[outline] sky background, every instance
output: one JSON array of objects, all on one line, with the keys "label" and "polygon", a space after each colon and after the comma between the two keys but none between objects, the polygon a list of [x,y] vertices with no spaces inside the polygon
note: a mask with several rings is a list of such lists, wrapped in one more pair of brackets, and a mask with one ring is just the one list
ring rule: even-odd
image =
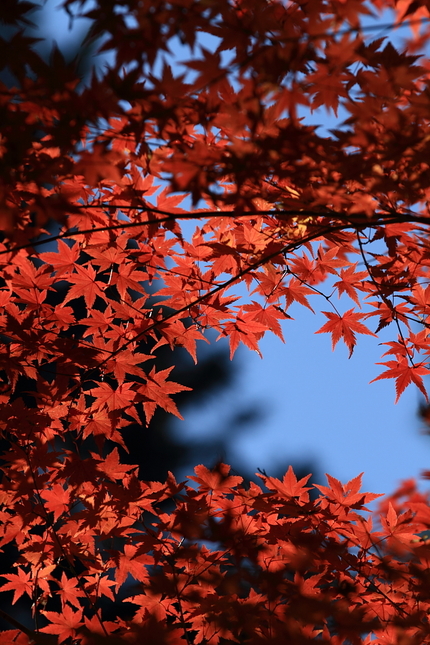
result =
[{"label": "sky background", "polygon": [[[417,412],[422,395],[411,385],[395,406],[394,380],[385,380],[369,384],[384,368],[376,365],[384,350],[378,343],[396,339],[396,329],[389,327],[378,339],[360,335],[352,358],[348,361],[348,351],[341,341],[333,353],[330,334],[314,334],[328,320],[321,314],[314,314],[300,306],[292,307],[288,312],[296,319],[282,322],[286,344],[273,335],[268,335],[261,341],[262,360],[247,348],[240,348],[234,358],[238,364],[236,384],[222,395],[218,394],[197,409],[187,411],[185,421],[177,421],[176,432],[191,441],[204,435],[214,436],[228,432],[228,417],[241,406],[257,406],[263,415],[255,424],[244,426],[244,431],[233,436],[228,457],[234,465],[254,472],[259,468],[270,471],[288,468],[289,463],[314,462],[319,474],[327,472],[345,482],[364,471],[363,485],[366,490],[384,493],[392,492],[400,480],[418,476],[422,470],[430,468],[430,438],[422,434]],[[59,0],[49,0],[44,9],[42,29],[62,46],[79,38],[79,30],[69,33],[67,18],[54,8]],[[307,122],[318,123],[327,128],[333,124],[324,113],[305,114]],[[316,295],[312,300],[314,308],[328,309]],[[353,302],[345,302],[342,310],[352,307]],[[427,482],[421,482],[421,488],[428,488]],[[370,328],[376,327],[376,321],[371,321]]]}]

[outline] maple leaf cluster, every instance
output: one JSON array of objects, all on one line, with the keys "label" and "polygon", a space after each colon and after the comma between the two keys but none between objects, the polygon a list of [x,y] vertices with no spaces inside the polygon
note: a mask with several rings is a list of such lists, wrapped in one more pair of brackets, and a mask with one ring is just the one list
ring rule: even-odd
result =
[{"label": "maple leaf cluster", "polygon": [[[92,457],[92,467],[99,470],[98,487],[89,487],[89,474],[68,478],[68,488],[55,484],[39,493],[39,533],[31,531],[28,517],[21,516],[21,527],[11,514],[6,520],[2,546],[19,534],[20,554],[15,573],[3,574],[2,592],[13,592],[12,604],[26,594],[47,624],[35,632],[21,625],[0,634],[0,642],[43,642],[46,634],[57,636],[60,643],[71,641],[85,645],[112,641],[128,643],[152,642],[169,644],[194,643],[308,643],[317,639],[327,643],[372,642],[427,642],[430,636],[428,578],[430,499],[411,488],[401,491],[381,507],[381,528],[373,529],[366,505],[379,496],[360,491],[361,475],[344,485],[328,475],[328,486],[317,486],[322,495],[312,502],[307,484],[310,475],[298,481],[291,467],[282,480],[260,474],[266,492],[255,483],[245,488],[241,477],[230,474],[230,467],[220,463],[212,472],[201,464],[190,479],[198,486],[177,485],[172,475],[164,484],[138,482],[134,467],[121,467],[115,450],[104,462]],[[129,607],[129,619],[104,620],[99,604],[103,599],[113,604],[120,589],[127,589],[121,600]],[[59,611],[46,610],[47,597],[60,601]],[[167,512],[159,506],[165,499],[175,500],[174,510]]]},{"label": "maple leaf cluster", "polygon": [[[87,39],[110,56],[105,70],[83,83],[75,61],[66,62],[57,48],[46,62],[27,30],[35,3],[5,0],[2,5],[1,59],[0,92],[0,429],[3,448],[0,488],[0,548],[15,549],[15,568],[3,574],[4,607],[25,596],[31,599],[34,630],[24,626],[2,608],[0,613],[15,629],[0,634],[0,643],[47,643],[48,637],[84,643],[117,640],[162,643],[304,643],[315,639],[333,643],[420,643],[428,640],[427,545],[419,535],[428,530],[428,499],[411,490],[401,504],[395,496],[376,532],[364,517],[364,505],[374,497],[359,492],[358,478],[343,486],[331,477],[315,502],[290,470],[282,482],[264,475],[265,492],[254,483],[248,488],[222,464],[212,472],[199,465],[189,488],[169,478],[166,483],[141,481],[134,466],[122,463],[123,429],[132,423],[149,424],[158,407],[181,418],[174,396],[186,388],[173,380],[174,351],[171,366],[160,370],[154,361],[161,347],[182,347],[198,362],[197,341],[207,342],[207,329],[229,340],[231,358],[241,343],[259,354],[259,342],[267,331],[283,339],[295,306],[315,311],[321,302],[327,321],[316,333],[330,333],[333,347],[342,340],[352,356],[359,334],[378,336],[385,327],[394,330],[380,364],[386,369],[373,380],[395,378],[396,398],[412,383],[428,398],[423,378],[428,374],[430,310],[428,232],[430,209],[429,58],[426,49],[430,28],[428,4],[406,0],[299,2],[245,0],[92,2],[63,0],[71,21],[84,17],[91,24]],[[327,134],[308,124],[303,114],[321,108],[343,119]],[[115,604],[134,579],[129,618],[121,618]],[[391,18],[384,37],[375,38],[363,19],[377,26],[387,11]],[[394,28],[411,27],[401,49],[393,43]],[[172,52],[179,41],[184,57],[172,66]]]}]

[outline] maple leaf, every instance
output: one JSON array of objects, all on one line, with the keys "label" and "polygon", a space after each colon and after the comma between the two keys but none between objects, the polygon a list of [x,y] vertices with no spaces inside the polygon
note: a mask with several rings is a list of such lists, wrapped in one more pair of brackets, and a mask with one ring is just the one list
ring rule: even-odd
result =
[{"label": "maple leaf", "polygon": [[115,601],[115,597],[113,593],[112,588],[115,584],[113,580],[111,580],[106,576],[96,576],[95,578],[92,576],[84,576],[87,581],[85,587],[86,591],[92,596],[95,597],[104,595],[105,596],[114,602]]},{"label": "maple leaf", "polygon": [[132,263],[123,263],[118,266],[118,272],[112,274],[112,285],[115,285],[122,300],[125,300],[127,296],[127,289],[146,295],[146,290],[142,283],[144,276],[142,272],[135,269]]},{"label": "maple leaf", "polygon": [[430,370],[423,361],[415,365],[411,365],[408,358],[404,357],[399,360],[390,361],[376,364],[389,368],[370,382],[372,383],[383,379],[392,378],[396,378],[396,396],[395,403],[397,403],[401,395],[408,386],[412,383],[416,385],[428,401],[428,396],[422,378],[424,376],[430,374]]},{"label": "maple leaf", "polygon": [[[134,466],[125,465],[120,462],[118,449],[114,448],[104,459],[100,459],[96,469],[108,476],[112,481],[119,480],[123,480],[125,475],[137,467]],[[95,459],[98,456],[93,455]]]},{"label": "maple leaf", "polygon": [[115,390],[107,383],[103,382],[97,387],[90,390],[91,395],[97,399],[97,406],[100,407],[106,405],[109,411],[128,408],[132,404],[136,397],[136,393],[133,389],[133,383],[121,383]]},{"label": "maple leaf", "polygon": [[119,555],[117,559],[117,567],[115,573],[116,591],[124,584],[129,574],[136,580],[145,583],[148,579],[149,575],[145,565],[153,563],[153,559],[148,554],[138,554],[138,547],[126,544],[124,547],[124,553]]},{"label": "maple leaf", "polygon": [[83,424],[82,433],[84,439],[92,434],[95,436],[99,435],[104,436],[110,440],[115,442],[125,447],[122,435],[118,430],[118,412],[114,411],[108,412],[107,407],[102,407],[91,411],[91,414],[87,415]]},{"label": "maple leaf", "polygon": [[328,112],[332,110],[337,117],[339,98],[343,96],[347,96],[347,91],[345,85],[347,78],[344,71],[340,74],[333,73],[334,70],[329,70],[325,63],[319,63],[317,71],[307,76],[307,80],[312,86],[310,89],[314,96],[312,102],[312,110],[324,105]]},{"label": "maple leaf", "polygon": [[152,615],[159,621],[164,620],[170,608],[170,601],[161,594],[153,594],[149,589],[143,594],[135,595],[127,598],[127,602],[139,605],[140,609],[136,613],[134,618],[138,620],[144,617],[148,612]]},{"label": "maple leaf", "polygon": [[241,342],[249,348],[255,351],[262,358],[258,343],[261,338],[267,329],[266,325],[253,319],[252,311],[251,316],[249,313],[241,316],[238,315],[236,322],[232,323],[226,323],[223,330],[217,339],[218,340],[223,336],[229,336],[230,354],[231,361],[240,343]]},{"label": "maple leaf", "polygon": [[306,307],[312,311],[312,313],[315,313],[313,309],[309,303],[306,297],[307,295],[316,293],[296,278],[292,278],[289,282],[287,286],[282,288],[282,294],[284,294],[286,299],[286,308],[287,310],[294,301]]},{"label": "maple leaf", "polygon": [[209,242],[205,245],[214,249],[209,259],[213,260],[211,267],[214,276],[217,276],[223,273],[233,273],[237,272],[240,266],[240,255],[235,247],[217,242]]},{"label": "maple leaf", "polygon": [[90,618],[84,615],[85,626],[91,634],[100,635],[105,638],[106,633],[110,635],[118,630],[118,621],[108,621],[106,620],[100,621],[100,615],[95,615]]},{"label": "maple leaf", "polygon": [[345,292],[360,308],[361,306],[356,290],[360,288],[361,281],[368,277],[368,275],[366,271],[356,272],[357,263],[347,268],[340,271],[340,280],[334,283],[333,287],[337,288],[339,297]]},{"label": "maple leaf", "polygon": [[392,322],[396,320],[401,321],[409,327],[408,315],[410,315],[411,311],[409,305],[404,303],[400,303],[395,306],[390,305],[390,301],[384,300],[383,302],[373,301],[368,302],[369,305],[374,306],[376,310],[366,314],[366,319],[376,315],[380,315],[380,319],[376,330],[376,333],[387,326]]},{"label": "maple leaf", "polygon": [[40,254],[41,259],[45,262],[53,266],[57,278],[65,274],[68,274],[72,272],[80,255],[79,245],[75,243],[69,245],[62,240],[58,240],[58,252],[45,252]]},{"label": "maple leaf", "polygon": [[63,611],[64,611],[65,603],[69,603],[79,610],[81,609],[81,605],[79,599],[85,597],[84,591],[80,588],[78,579],[76,577],[68,578],[63,570],[60,582],[58,582],[60,589],[57,593],[58,593],[61,599]]},{"label": "maple leaf", "polygon": [[362,473],[343,486],[340,481],[333,477],[327,474],[326,475],[329,485],[329,487],[319,485],[315,485],[325,496],[343,506],[362,509],[364,505],[383,495],[381,494],[377,494],[360,492],[361,484],[363,473]]},{"label": "maple leaf", "polygon": [[397,513],[391,502],[388,502],[388,509],[386,517],[387,518],[381,517],[381,524],[390,537],[393,537],[406,545],[410,545],[414,540],[416,536],[416,528],[411,525],[411,519],[414,518],[414,513],[412,509],[408,509],[405,513],[401,514]]},{"label": "maple leaf", "polygon": [[18,574],[1,574],[1,577],[5,578],[10,581],[1,586],[1,591],[13,590],[14,594],[12,604],[14,604],[23,594],[27,594],[31,599],[33,592],[33,584],[30,573],[26,573],[19,567],[17,568]]},{"label": "maple leaf", "polygon": [[219,492],[224,491],[228,491],[238,485],[243,481],[243,477],[229,475],[230,470],[230,466],[220,463],[212,470],[210,470],[203,465],[199,465],[194,468],[195,476],[188,476],[188,478],[198,483],[201,491],[215,491]]},{"label": "maple leaf", "polygon": [[76,634],[76,630],[80,628],[83,624],[82,622],[83,610],[82,608],[74,612],[69,605],[65,605],[61,614],[53,611],[44,611],[40,612],[50,621],[50,624],[40,629],[41,632],[58,635],[58,642],[60,643],[70,637],[74,637]]},{"label": "maple leaf", "polygon": [[97,142],[93,147],[92,151],[83,150],[80,154],[80,159],[76,164],[75,168],[76,174],[83,173],[89,184],[94,185],[100,180],[110,179],[119,184],[122,182],[122,176],[118,167],[118,164],[125,159],[123,155],[117,151],[107,150],[105,145]]},{"label": "maple leaf", "polygon": [[349,357],[351,357],[356,343],[356,337],[354,332],[368,335],[377,336],[372,332],[363,324],[359,320],[363,318],[363,314],[358,313],[354,313],[354,309],[350,309],[342,315],[331,312],[321,312],[330,320],[314,333],[332,333],[332,346],[333,350],[340,339],[343,339],[349,350]]},{"label": "maple leaf", "polygon": [[155,352],[157,348],[167,343],[171,346],[172,350],[174,346],[181,346],[185,348],[192,357],[196,365],[197,363],[197,355],[196,340],[202,340],[209,343],[208,339],[193,325],[186,327],[180,320],[176,320],[164,325],[160,325],[159,330],[163,337],[150,351]]},{"label": "maple leaf", "polygon": [[70,490],[64,489],[61,484],[54,484],[50,490],[45,490],[41,491],[41,497],[45,500],[44,505],[46,509],[54,514],[54,522],[65,512],[68,511],[70,502]]},{"label": "maple leaf", "polygon": [[69,276],[69,281],[73,283],[63,301],[63,304],[82,296],[84,297],[87,308],[90,309],[93,307],[96,296],[103,296],[103,291],[100,283],[96,281],[96,271],[92,266],[84,267],[76,264],[75,269],[76,272]]},{"label": "maple leaf", "polygon": [[[184,199],[184,195],[177,195],[169,194],[169,188],[165,187],[157,196],[157,208],[160,210],[167,211],[173,214],[180,214],[185,212],[183,208],[177,207]],[[172,218],[173,219],[165,224],[171,231],[173,228],[178,226],[176,219]]]},{"label": "maple leaf", "polygon": [[193,84],[193,89],[197,89],[206,84],[220,75],[221,65],[221,59],[218,51],[214,52],[201,47],[201,52],[203,56],[203,60],[197,60],[195,59],[183,62],[184,65],[200,73],[197,77]]},{"label": "maple leaf", "polygon": [[75,318],[72,307],[60,305],[56,305],[54,309],[51,313],[47,315],[46,322],[52,322],[57,325],[59,329],[69,329],[71,325],[75,324]]},{"label": "maple leaf", "polygon": [[103,312],[96,309],[91,310],[87,313],[91,314],[88,317],[80,319],[79,323],[88,327],[85,331],[83,335],[84,338],[88,336],[93,335],[96,331],[101,333],[105,332],[109,329],[110,325],[114,319],[114,315],[111,308],[107,306],[107,309]]},{"label": "maple leaf", "polygon": [[251,305],[246,305],[243,307],[244,311],[250,312],[254,312],[254,321],[261,323],[268,329],[269,329],[274,333],[285,343],[281,326],[278,321],[280,319],[292,319],[289,315],[277,306],[271,305],[265,307],[254,301]]},{"label": "maple leaf", "polygon": [[125,348],[122,352],[116,355],[115,358],[106,362],[107,368],[111,369],[119,385],[123,384],[127,374],[142,377],[140,378],[145,378],[146,374],[144,370],[138,366],[148,360],[153,360],[155,356],[143,354],[138,352],[133,352],[129,349]]},{"label": "maple leaf", "polygon": [[169,368],[157,372],[155,366],[147,376],[147,383],[139,388],[138,391],[141,394],[145,411],[147,422],[151,419],[157,406],[161,407],[181,419],[183,419],[178,410],[175,404],[169,395],[183,391],[189,391],[192,389],[170,381],[166,381],[173,368]]},{"label": "maple leaf", "polygon": [[[16,515],[11,517],[3,518],[3,533],[2,538],[0,541],[0,547],[1,547],[9,543],[17,537],[22,531],[24,524],[23,518],[18,515]],[[2,503],[7,503],[7,498]]]},{"label": "maple leaf", "polygon": [[301,500],[307,501],[309,497],[307,493],[310,489],[310,487],[305,487],[305,485],[311,477],[311,475],[306,476],[298,481],[292,467],[289,466],[288,470],[281,481],[273,477],[269,477],[259,474],[258,476],[264,481],[265,485],[269,490],[273,490],[288,499],[297,497]]}]

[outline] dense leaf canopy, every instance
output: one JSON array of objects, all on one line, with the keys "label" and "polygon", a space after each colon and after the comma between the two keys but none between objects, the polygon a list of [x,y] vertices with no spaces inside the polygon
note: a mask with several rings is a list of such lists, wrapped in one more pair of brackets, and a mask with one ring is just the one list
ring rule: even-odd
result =
[{"label": "dense leaf canopy", "polygon": [[[397,399],[411,383],[427,398],[423,377],[429,374],[430,285],[429,280],[430,155],[429,12],[427,1],[296,0],[126,0],[63,1],[72,22],[83,15],[91,24],[88,38],[106,58],[106,66],[85,83],[78,75],[78,60],[66,61],[56,47],[47,62],[37,51],[37,40],[28,34],[34,3],[3,0],[0,90],[0,427],[4,449],[0,490],[0,545],[14,553],[14,570],[3,574],[1,615],[12,627],[0,635],[0,643],[98,642],[205,643],[371,643],[411,645],[430,641],[428,559],[429,500],[409,485],[383,503],[381,525],[374,529],[364,506],[377,496],[359,492],[360,477],[344,485],[330,477],[315,501],[290,469],[282,480],[261,474],[263,487],[246,485],[222,463],[211,471],[198,465],[190,485],[141,481],[135,467],[122,462],[123,429],[132,423],[146,425],[158,407],[180,417],[174,395],[186,388],[171,377],[175,362],[163,370],[152,365],[160,347],[184,347],[197,362],[197,341],[207,342],[206,329],[228,338],[232,358],[240,343],[257,352],[264,333],[295,334],[288,311],[293,302],[313,311],[321,306],[328,321],[316,332],[330,334],[333,346],[344,341],[351,356],[360,334],[376,335],[389,326],[393,339],[385,344],[379,379],[394,378]],[[31,628],[21,624],[8,606],[23,597],[31,599]],[[337,122],[329,132],[308,124],[309,113],[324,108]]]}]

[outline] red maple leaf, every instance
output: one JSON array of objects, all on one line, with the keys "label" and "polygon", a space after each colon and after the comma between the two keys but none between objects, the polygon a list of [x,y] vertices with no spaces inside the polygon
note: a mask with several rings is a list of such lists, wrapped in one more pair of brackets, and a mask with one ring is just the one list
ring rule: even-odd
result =
[{"label": "red maple leaf", "polygon": [[307,299],[306,296],[315,293],[315,292],[296,278],[292,278],[289,282],[287,286],[283,287],[281,292],[285,295],[286,303],[286,310],[290,307],[293,302],[296,302],[308,308],[314,313],[314,311]]},{"label": "red maple leaf", "polygon": [[132,383],[123,383],[114,389],[107,383],[103,382],[97,387],[90,390],[91,395],[97,399],[97,407],[107,406],[108,410],[113,410],[124,409],[130,406],[134,400],[136,395]]},{"label": "red maple leaf", "polygon": [[147,376],[147,383],[139,388],[138,391],[142,396],[143,404],[145,411],[147,422],[151,419],[157,406],[161,407],[181,419],[183,419],[170,395],[171,394],[183,391],[190,391],[190,388],[178,384],[167,379],[173,368],[169,368],[157,372],[155,366]]},{"label": "red maple leaf", "polygon": [[259,475],[264,482],[267,489],[275,491],[288,499],[296,497],[307,501],[309,488],[305,486],[311,476],[311,475],[306,476],[298,481],[292,467],[290,465],[288,470],[281,481],[273,477],[268,477],[263,475]]},{"label": "red maple leaf", "polygon": [[62,574],[61,579],[58,583],[60,590],[57,592],[61,599],[63,610],[64,612],[65,605],[67,602],[74,606],[76,609],[80,610],[81,608],[80,600],[78,599],[85,597],[86,595],[80,586],[77,578],[75,577],[68,578],[63,570]]},{"label": "red maple leaf", "polygon": [[229,475],[230,470],[230,466],[220,463],[212,470],[210,470],[203,465],[199,465],[194,468],[195,476],[188,476],[189,479],[196,482],[200,485],[200,490],[205,491],[227,491],[241,483],[244,479],[242,477]]},{"label": "red maple leaf", "polygon": [[0,575],[10,581],[1,586],[2,591],[12,590],[14,593],[12,604],[14,604],[25,592],[31,599],[33,592],[33,583],[31,579],[31,575],[19,567],[17,568],[18,574],[2,574]]},{"label": "red maple leaf", "polygon": [[333,286],[337,288],[339,297],[339,299],[344,292],[360,307],[360,302],[358,298],[357,291],[360,287],[362,281],[369,276],[365,271],[357,272],[356,271],[357,264],[354,264],[349,267],[340,271],[340,281],[335,282]]},{"label": "red maple leaf", "polygon": [[230,359],[233,359],[235,353],[240,343],[241,342],[249,348],[255,351],[261,358],[262,356],[259,347],[258,342],[262,337],[267,329],[266,325],[253,319],[253,315],[248,313],[237,317],[237,321],[230,323],[225,323],[223,330],[217,340],[223,336],[228,336],[230,348]]},{"label": "red maple leaf", "polygon": [[363,472],[344,485],[337,479],[327,474],[326,475],[329,485],[329,487],[319,485],[315,485],[325,496],[343,506],[352,507],[358,507],[362,508],[364,504],[368,503],[383,495],[381,494],[377,494],[361,492],[360,491]]},{"label": "red maple leaf", "polygon": [[254,314],[254,320],[264,325],[264,326],[275,334],[285,343],[279,319],[291,319],[291,317],[284,311],[278,307],[273,305],[268,305],[264,307],[260,304],[254,301],[250,305],[246,305],[243,307],[244,311]]},{"label": "red maple leaf", "polygon": [[349,358],[352,355],[356,342],[355,332],[368,335],[377,336],[372,332],[359,320],[363,318],[363,314],[353,313],[355,309],[351,309],[346,312],[342,316],[336,313],[323,311],[322,313],[330,320],[314,333],[332,333],[332,348],[334,349],[338,341],[342,338],[350,351]]},{"label": "red maple leaf", "polygon": [[430,374],[430,369],[426,367],[427,363],[422,362],[415,365],[411,365],[408,358],[404,357],[399,360],[395,360],[376,364],[388,367],[387,371],[381,374],[370,382],[391,378],[396,378],[396,396],[395,403],[397,403],[401,395],[408,386],[412,383],[416,385],[428,401],[428,396],[423,382],[422,377]]},{"label": "red maple leaf", "polygon": [[44,505],[46,509],[54,514],[54,521],[56,521],[63,513],[69,509],[70,499],[70,490],[66,489],[65,490],[61,484],[54,484],[51,489],[41,491],[41,497],[45,500]]},{"label": "red maple leaf", "polygon": [[138,619],[146,615],[148,612],[152,615],[156,617],[159,622],[165,619],[167,612],[170,608],[170,603],[168,599],[164,598],[162,594],[154,594],[148,589],[144,594],[140,594],[127,598],[127,602],[139,605],[140,609],[136,612],[135,619]]},{"label": "red maple leaf", "polygon": [[134,466],[126,465],[120,462],[118,449],[114,448],[104,459],[100,459],[94,453],[93,457],[98,461],[97,469],[109,477],[112,481],[119,480],[123,480],[126,474],[137,467]]},{"label": "red maple leaf", "polygon": [[106,576],[95,575],[97,576],[86,576],[87,583],[85,584],[85,588],[92,598],[96,598],[103,595],[105,596],[114,602],[115,601],[115,597],[113,593],[112,588],[115,584],[113,580],[111,580]]},{"label": "red maple leaf", "polygon": [[78,298],[82,296],[84,297],[86,305],[89,309],[93,307],[96,296],[103,296],[102,284],[96,281],[96,271],[91,265],[87,267],[77,265],[75,268],[76,273],[74,273],[68,278],[72,285],[63,301],[64,304],[70,301]]},{"label": "red maple leaf", "polygon": [[55,270],[56,278],[68,273],[72,272],[80,255],[79,245],[75,243],[69,245],[62,240],[58,240],[58,252],[47,252],[41,253],[41,257],[44,262],[52,265]]},{"label": "red maple leaf", "polygon": [[83,609],[79,609],[75,613],[70,606],[66,604],[63,608],[62,613],[59,613],[51,611],[43,611],[41,612],[51,623],[39,630],[45,633],[58,635],[58,642],[60,643],[70,637],[73,638],[76,634],[76,630],[82,626]]},{"label": "red maple leaf", "polygon": [[116,592],[119,588],[124,583],[130,574],[134,579],[144,583],[148,580],[149,575],[145,565],[154,563],[152,557],[146,554],[138,554],[138,547],[126,544],[124,547],[124,553],[119,555],[117,559],[117,567],[115,572]]},{"label": "red maple leaf", "polygon": [[106,145],[97,143],[93,147],[92,151],[83,150],[80,154],[80,159],[76,164],[75,174],[82,173],[90,185],[94,185],[99,181],[109,179],[121,184],[122,178],[118,165],[125,157],[117,151],[107,149]]}]

